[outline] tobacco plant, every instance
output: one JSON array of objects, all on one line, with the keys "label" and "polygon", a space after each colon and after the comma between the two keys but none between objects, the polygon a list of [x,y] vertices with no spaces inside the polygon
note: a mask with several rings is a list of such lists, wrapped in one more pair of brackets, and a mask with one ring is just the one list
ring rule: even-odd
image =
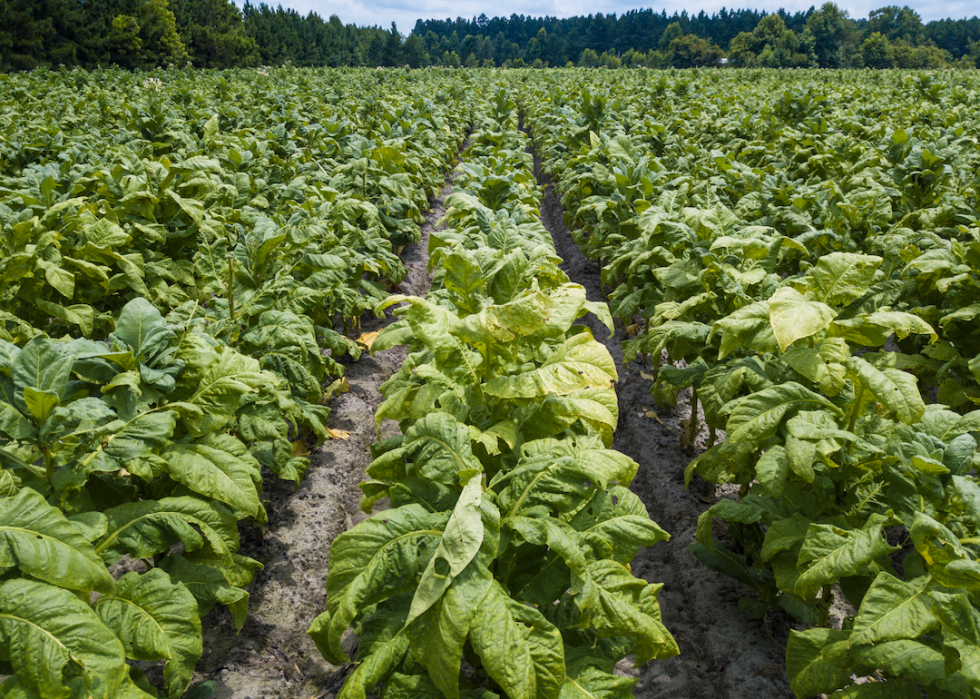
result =
[{"label": "tobacco plant", "polygon": [[[971,666],[979,648],[974,583],[978,524],[974,471],[978,463],[975,318],[976,257],[976,140],[967,134],[976,117],[962,107],[963,90],[921,76],[919,97],[841,78],[831,94],[807,77],[784,90],[758,91],[737,102],[730,91],[738,75],[699,80],[707,94],[698,105],[664,99],[669,91],[688,92],[682,79],[636,80],[634,94],[612,91],[619,104],[591,121],[588,141],[581,136],[587,110],[556,85],[529,85],[524,99],[533,132],[562,194],[568,222],[586,254],[604,261],[603,282],[611,285],[614,312],[640,334],[624,345],[628,360],[647,352],[657,368],[665,350],[668,361],[654,376],[653,397],[669,404],[683,388],[693,388],[687,443],[696,441],[699,403],[710,430],[709,446],[687,469],[714,483],[739,483],[738,499],[720,499],[699,518],[694,556],[745,585],[739,607],[761,620],[775,606],[814,628],[791,631],[786,666],[796,696],[974,696],[980,684]],[[831,604],[842,596],[853,608],[840,627],[832,625]],[[727,522],[722,539],[711,536],[716,518]],[[642,112],[647,100],[659,107],[655,119]],[[870,675],[876,681],[853,684],[852,676]]]},{"label": "tobacco plant", "polygon": [[[607,448],[617,423],[616,368],[609,354],[575,319],[590,311],[612,327],[607,307],[587,301],[583,287],[568,283],[542,224],[527,220],[525,199],[514,190],[503,203],[494,189],[466,186],[472,194],[454,194],[446,218],[460,227],[435,234],[430,243],[435,286],[428,299],[394,296],[378,308],[401,302],[400,318],[374,340],[373,350],[407,342],[412,353],[382,389],[385,398],[376,419],[398,419],[402,435],[376,443],[361,506],[368,512],[384,497],[392,504],[333,541],[325,610],[309,630],[328,662],[348,660],[342,635],[351,625],[359,635],[356,666],[340,694],[360,698],[380,683],[382,696],[500,696],[522,699],[601,694],[628,696],[634,681],[612,674],[617,661],[633,653],[637,664],[677,654],[677,645],[662,624],[656,597],[661,586],[634,578],[628,567],[639,548],[667,538],[627,486],[638,468],[632,460]],[[487,155],[523,161],[514,150]]]}]

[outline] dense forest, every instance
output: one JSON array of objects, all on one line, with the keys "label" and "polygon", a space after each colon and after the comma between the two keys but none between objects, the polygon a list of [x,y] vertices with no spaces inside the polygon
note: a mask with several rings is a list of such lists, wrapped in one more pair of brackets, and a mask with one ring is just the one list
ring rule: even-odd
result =
[{"label": "dense forest", "polygon": [[303,16],[294,10],[247,3],[241,11],[229,0],[0,0],[0,71],[29,70],[38,67],[95,67],[115,65],[136,70],[172,66],[225,67],[293,64],[299,66],[554,66],[680,68],[723,64],[743,67],[972,68],[980,66],[980,18],[926,22],[910,7],[887,6],[871,12],[867,18],[853,18],[831,1],[803,12],[730,10],[692,15],[642,9],[616,14],[559,18],[520,16],[419,20],[406,38],[392,22],[391,28],[346,26],[335,14],[326,20],[314,13]]}]

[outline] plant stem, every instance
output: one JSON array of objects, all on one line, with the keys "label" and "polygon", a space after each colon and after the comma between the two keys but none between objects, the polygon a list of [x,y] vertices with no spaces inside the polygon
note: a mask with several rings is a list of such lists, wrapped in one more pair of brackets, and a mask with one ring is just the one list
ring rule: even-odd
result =
[{"label": "plant stem", "polygon": [[832,586],[828,584],[823,587],[820,606],[821,612],[819,622],[819,627],[826,627],[829,619],[830,610],[834,600]]},{"label": "plant stem", "polygon": [[233,259],[231,253],[227,253],[227,259],[228,265],[226,294],[228,302],[230,322],[235,323],[235,304],[233,284],[234,275],[233,264]]},{"label": "plant stem", "polygon": [[864,388],[863,384],[859,384],[854,399],[854,406],[851,412],[848,423],[847,430],[853,433],[860,412],[861,404],[863,400]]},{"label": "plant stem", "polygon": [[[854,399],[854,406],[849,417],[847,428],[847,431],[853,433],[859,416],[864,393],[864,385],[859,383],[857,389]],[[853,453],[854,441],[851,441],[848,446],[848,451],[847,451],[849,458]]]},{"label": "plant stem", "polygon": [[45,474],[48,484],[53,486],[53,479],[55,471],[55,467],[49,448],[41,446],[40,449],[45,466]]},{"label": "plant stem", "polygon": [[698,403],[697,386],[692,387],[691,408],[690,418],[688,426],[688,442],[693,446],[698,433]]}]

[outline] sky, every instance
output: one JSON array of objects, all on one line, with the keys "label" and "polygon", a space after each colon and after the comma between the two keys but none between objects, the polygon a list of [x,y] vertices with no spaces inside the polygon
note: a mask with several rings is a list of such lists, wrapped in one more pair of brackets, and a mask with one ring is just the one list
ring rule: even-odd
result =
[{"label": "sky", "polygon": [[[782,7],[790,12],[804,11],[812,5],[820,6],[823,0],[713,0],[694,2],[679,0],[662,0],[657,4],[639,5],[622,0],[499,0],[489,3],[484,0],[263,0],[271,6],[290,7],[305,15],[312,10],[326,19],[335,13],[346,24],[389,26],[394,20],[403,36],[409,34],[418,19],[470,18],[485,13],[488,17],[509,16],[513,13],[535,16],[566,17],[600,12],[621,14],[632,9],[652,7],[657,11],[665,9],[668,15],[685,10],[696,15],[703,9],[709,15],[725,6],[731,9],[749,8],[774,11]],[[950,2],[919,0],[837,0],[838,6],[848,11],[852,18],[866,18],[870,11],[889,4],[908,5],[917,11],[925,22],[946,18],[958,19],[980,15],[980,0],[954,0]],[[256,5],[261,0],[250,0]],[[240,6],[245,0],[236,0]]]}]

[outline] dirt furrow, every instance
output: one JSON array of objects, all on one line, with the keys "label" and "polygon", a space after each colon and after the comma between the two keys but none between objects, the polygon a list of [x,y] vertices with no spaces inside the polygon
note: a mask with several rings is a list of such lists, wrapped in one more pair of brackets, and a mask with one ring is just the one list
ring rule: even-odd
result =
[{"label": "dirt furrow", "polygon": [[[671,534],[671,540],[640,551],[632,566],[635,574],[651,582],[666,583],[660,595],[664,623],[677,639],[681,655],[666,661],[654,661],[630,673],[640,679],[634,694],[639,699],[771,699],[792,697],[786,678],[784,655],[787,627],[771,630],[740,612],[736,602],[745,592],[737,582],[704,568],[686,549],[694,542],[697,519],[711,501],[705,492],[684,489],[684,469],[697,452],[703,449],[707,433],[700,435],[694,449],[681,447],[682,423],[690,413],[690,390],[679,395],[677,408],[658,408],[649,392],[651,383],[640,374],[651,369],[638,362],[623,365],[622,345],[624,330],[619,324],[613,334],[590,315],[584,321],[615,358],[620,379],[617,385],[620,419],[613,446],[639,463],[639,470],[631,489],[643,499],[652,518]],[[563,268],[573,281],[584,286],[591,301],[605,301],[598,265],[585,257],[566,229],[562,207],[546,177],[538,178],[547,187],[541,209],[543,223],[553,237]]]},{"label": "dirt furrow", "polygon": [[[348,439],[328,441],[311,454],[311,466],[297,490],[290,484],[267,479],[265,494],[270,524],[263,530],[244,530],[242,552],[265,564],[252,585],[248,619],[237,636],[229,612],[222,606],[204,618],[204,653],[197,678],[216,682],[215,699],[265,699],[269,697],[303,698],[334,695],[347,675],[325,662],[306,633],[311,620],[323,610],[330,544],[334,538],[366,517],[358,508],[361,492],[358,487],[371,460],[370,446],[377,438],[374,416],[381,401],[380,386],[405,361],[406,348],[397,347],[370,355],[365,352],[358,361],[343,360],[351,391],[332,397],[329,427],[351,432]],[[419,243],[406,248],[401,256],[408,273],[400,287],[403,294],[425,296],[431,282],[427,269],[429,236],[445,213],[444,200],[451,192],[452,175],[431,205]],[[390,313],[386,319],[363,318],[362,332],[378,330],[393,320]],[[393,421],[382,426],[385,434],[396,432],[398,426]]]}]

